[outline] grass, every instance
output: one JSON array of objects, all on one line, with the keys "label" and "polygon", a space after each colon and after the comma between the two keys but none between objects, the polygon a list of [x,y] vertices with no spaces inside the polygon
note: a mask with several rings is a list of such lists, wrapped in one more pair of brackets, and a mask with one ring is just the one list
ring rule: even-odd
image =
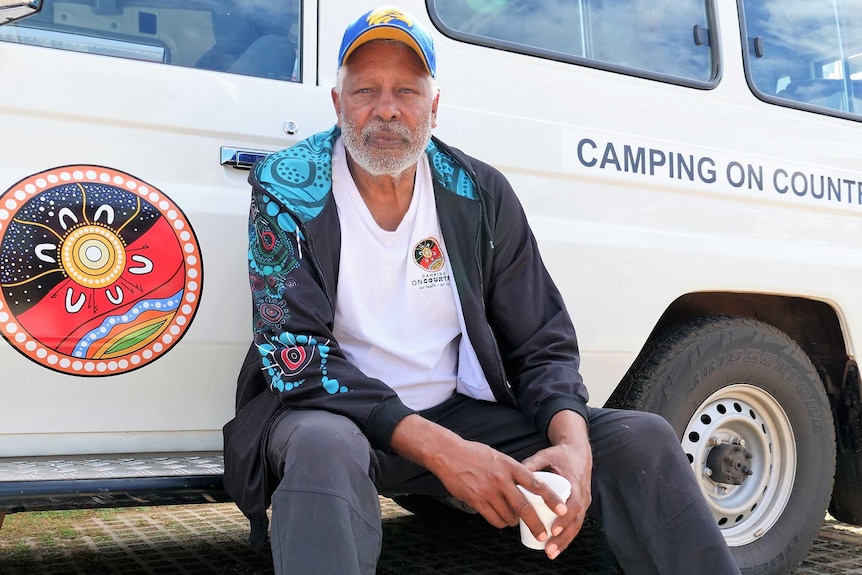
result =
[{"label": "grass", "polygon": [[[206,557],[219,564],[215,571],[221,575],[251,575],[271,568],[269,552],[252,552],[244,545],[248,525],[235,509],[228,510],[234,516],[229,520],[220,513],[214,513],[209,520],[223,521],[230,534],[227,538],[220,532],[214,537],[216,529],[207,529],[206,520],[200,521],[197,516],[184,516],[182,507],[138,507],[17,513],[7,515],[0,531],[0,575],[19,575],[51,573],[85,573],[89,575],[113,575],[126,572],[118,568],[118,556],[136,558],[127,567],[138,573],[137,567],[147,566],[164,573],[166,561],[170,562],[167,571],[180,573],[189,565],[199,567],[197,557]],[[206,513],[206,507],[194,506],[189,509]],[[126,545],[118,545],[117,540],[123,541]]]},{"label": "grass", "polygon": [[7,515],[0,531],[0,551],[14,549],[22,545],[26,546],[22,541],[37,541],[46,548],[52,549],[62,542],[71,542],[88,532],[75,527],[90,518],[98,518],[104,521],[112,521],[124,509],[93,509],[91,510],[70,510],[16,513]]}]

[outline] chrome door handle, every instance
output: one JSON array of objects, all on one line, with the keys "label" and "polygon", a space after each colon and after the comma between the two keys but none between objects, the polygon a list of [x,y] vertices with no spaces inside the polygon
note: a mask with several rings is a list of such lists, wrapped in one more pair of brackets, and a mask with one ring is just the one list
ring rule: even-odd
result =
[{"label": "chrome door handle", "polygon": [[257,150],[242,150],[230,147],[222,146],[220,150],[220,162],[222,166],[229,166],[235,169],[242,170],[250,170],[256,162],[262,159],[272,152]]}]

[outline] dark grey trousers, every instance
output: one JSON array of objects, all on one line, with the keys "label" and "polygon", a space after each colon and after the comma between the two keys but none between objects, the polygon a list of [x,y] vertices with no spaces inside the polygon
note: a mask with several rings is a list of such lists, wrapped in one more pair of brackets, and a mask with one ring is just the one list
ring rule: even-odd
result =
[{"label": "dark grey trousers", "polygon": [[[267,451],[271,465],[281,479],[272,499],[271,547],[276,575],[374,575],[382,544],[381,515],[378,494],[420,494],[444,496],[448,494],[438,479],[426,469],[395,455],[373,450],[359,428],[347,418],[322,411],[288,410],[274,426]],[[661,417],[648,413],[605,409],[590,409],[589,434],[593,452],[592,501],[588,514],[602,524],[610,546],[626,575],[689,575],[708,571],[713,575],[739,575],[739,571],[697,486],[688,462],[670,425]],[[484,442],[520,461],[549,444],[517,409],[457,396],[421,414],[467,439]]]}]

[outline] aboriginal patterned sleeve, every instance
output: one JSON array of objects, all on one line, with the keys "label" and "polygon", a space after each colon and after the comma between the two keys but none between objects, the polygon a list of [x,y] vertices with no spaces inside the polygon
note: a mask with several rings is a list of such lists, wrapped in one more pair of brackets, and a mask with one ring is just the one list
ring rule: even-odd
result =
[{"label": "aboriginal patterned sleeve", "polygon": [[[322,262],[337,261],[339,244],[337,216],[327,188],[321,187],[321,191],[307,190],[308,182],[331,182],[325,150],[331,150],[331,141],[323,138],[325,134],[270,157],[259,165],[251,176],[253,191],[249,222],[249,275],[253,304],[254,340],[260,355],[260,367],[270,388],[284,404],[302,408],[321,409],[349,417],[361,428],[375,448],[387,449],[395,425],[405,416],[414,412],[402,404],[395,392],[383,382],[366,376],[346,360],[332,334],[334,315],[333,303],[335,280],[332,266]],[[297,184],[306,184],[306,188],[297,189]]]}]

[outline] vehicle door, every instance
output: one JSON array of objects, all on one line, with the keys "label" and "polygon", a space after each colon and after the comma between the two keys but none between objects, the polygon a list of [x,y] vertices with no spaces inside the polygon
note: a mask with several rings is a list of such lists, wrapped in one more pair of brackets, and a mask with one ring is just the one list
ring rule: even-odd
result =
[{"label": "vehicle door", "polygon": [[260,155],[283,148],[334,123],[328,88],[317,88],[317,1],[303,0],[47,0],[38,15],[0,27],[0,71],[4,85],[0,100],[0,391],[4,408],[0,424],[0,456],[211,450],[221,449],[221,426],[232,417],[236,374],[251,337],[247,263],[248,168]]}]

